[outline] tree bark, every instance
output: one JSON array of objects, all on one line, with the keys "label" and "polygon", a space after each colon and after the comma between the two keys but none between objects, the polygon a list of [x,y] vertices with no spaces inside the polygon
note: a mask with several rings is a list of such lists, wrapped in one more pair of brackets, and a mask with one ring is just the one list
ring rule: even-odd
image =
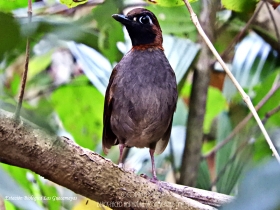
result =
[{"label": "tree bark", "polygon": [[[189,113],[187,121],[187,128],[186,141],[182,159],[181,170],[181,174],[179,182],[180,184],[190,186],[195,186],[197,177],[198,167],[200,163],[201,155],[201,151],[203,140],[203,126],[205,113],[206,103],[208,88],[210,80],[211,60],[212,54],[210,50],[206,44],[200,36],[199,41],[201,45],[201,52],[197,64],[196,68],[194,70],[193,80],[191,94],[190,98]],[[202,9],[200,21],[202,27],[209,38],[213,43],[214,37],[214,28],[216,17],[216,11],[219,4],[218,0],[211,1],[203,0]]]},{"label": "tree bark", "polygon": [[59,137],[49,134],[38,127],[22,119],[19,125],[13,120],[13,114],[0,109],[0,161],[7,164],[29,169],[44,177],[77,193],[115,209],[176,209],[216,209],[184,196],[198,197],[196,198],[214,206],[218,206],[225,202],[231,201],[232,197],[217,193],[198,190],[182,186],[170,185],[161,181],[157,184],[152,183],[148,180],[129,171],[125,171],[109,160],[96,153],[90,151],[79,146],[72,141],[64,137]]}]

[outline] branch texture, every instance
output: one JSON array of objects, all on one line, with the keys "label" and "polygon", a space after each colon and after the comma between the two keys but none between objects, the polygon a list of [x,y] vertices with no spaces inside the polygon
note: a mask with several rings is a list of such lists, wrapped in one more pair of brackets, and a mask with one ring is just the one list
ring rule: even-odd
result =
[{"label": "branch texture", "polygon": [[[189,195],[192,191],[192,196],[199,193],[200,200],[203,195],[204,199],[211,195],[215,201],[214,207],[220,202],[216,199],[221,197],[221,203],[233,200],[230,196],[209,192],[209,194],[201,195],[201,190],[196,192],[194,188],[189,189],[187,186],[183,194],[175,193],[182,191],[182,185],[176,191],[176,186],[172,186],[172,190],[168,187],[168,183],[159,182],[158,185],[150,182],[150,181],[131,172],[123,170],[109,160],[95,153],[80,147],[72,141],[64,137],[58,137],[47,133],[23,119],[18,125],[13,118],[13,114],[0,109],[0,161],[8,164],[29,169],[48,179],[73,191],[84,196],[115,209],[179,209],[214,209],[214,208],[183,196]],[[207,202],[211,202],[211,196]]]}]

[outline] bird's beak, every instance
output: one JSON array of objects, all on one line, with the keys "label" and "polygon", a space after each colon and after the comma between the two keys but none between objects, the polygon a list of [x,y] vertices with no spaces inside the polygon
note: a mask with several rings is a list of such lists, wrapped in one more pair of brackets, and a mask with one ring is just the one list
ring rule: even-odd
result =
[{"label": "bird's beak", "polygon": [[131,24],[132,21],[131,20],[126,17],[128,16],[117,14],[115,14],[111,16],[113,17],[113,18],[124,25],[128,25]]}]

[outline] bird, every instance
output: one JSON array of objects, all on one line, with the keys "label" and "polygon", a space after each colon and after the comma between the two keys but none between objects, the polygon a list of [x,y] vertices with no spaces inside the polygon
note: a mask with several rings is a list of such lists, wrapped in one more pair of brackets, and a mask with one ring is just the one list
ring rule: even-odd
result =
[{"label": "bird", "polygon": [[154,154],[161,154],[165,149],[169,141],[174,113],[176,109],[178,94],[175,74],[168,60],[165,55],[162,45],[163,40],[161,27],[155,15],[149,10],[142,8],[136,8],[127,13],[127,15],[117,14],[111,15],[114,19],[122,24],[126,27],[132,43],[132,47],[128,53],[124,55],[117,65],[113,68],[106,91],[105,97],[103,119],[103,124],[102,145],[103,151],[106,155],[110,148],[115,145],[119,145],[120,156],[119,157],[119,167],[123,167],[123,152],[125,147],[149,148],[152,166],[152,181],[157,181],[156,171],[154,159]]}]

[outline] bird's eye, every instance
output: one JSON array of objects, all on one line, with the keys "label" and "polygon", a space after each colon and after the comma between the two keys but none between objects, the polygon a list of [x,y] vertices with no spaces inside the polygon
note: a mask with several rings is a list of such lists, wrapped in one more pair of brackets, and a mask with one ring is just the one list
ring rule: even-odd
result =
[{"label": "bird's eye", "polygon": [[151,18],[147,15],[139,17],[139,22],[143,24],[148,24],[148,23],[152,24],[152,22]]}]

